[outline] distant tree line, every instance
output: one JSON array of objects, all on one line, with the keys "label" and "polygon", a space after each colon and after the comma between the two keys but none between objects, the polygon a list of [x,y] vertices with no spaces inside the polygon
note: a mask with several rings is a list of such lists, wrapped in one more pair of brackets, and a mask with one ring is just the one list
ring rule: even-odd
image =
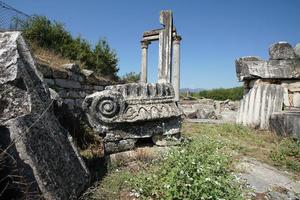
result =
[{"label": "distant tree line", "polygon": [[237,100],[241,100],[243,97],[243,87],[235,87],[233,88],[227,88],[229,89],[220,88],[208,90],[204,90],[197,93],[191,93],[191,96],[198,98],[207,98],[217,100],[227,100],[227,99],[235,101]]},{"label": "distant tree line", "polygon": [[105,39],[100,39],[94,47],[86,40],[80,37],[73,37],[70,32],[66,30],[62,24],[58,22],[53,22],[43,16],[36,16],[31,18],[24,24],[22,28],[23,34],[27,40],[43,48],[51,50],[58,54],[71,60],[78,61],[80,62],[83,68],[89,69],[94,71],[105,76],[108,76],[116,81],[118,79],[117,74],[119,68],[117,67],[118,63],[117,53],[112,49],[110,47],[108,43]]}]

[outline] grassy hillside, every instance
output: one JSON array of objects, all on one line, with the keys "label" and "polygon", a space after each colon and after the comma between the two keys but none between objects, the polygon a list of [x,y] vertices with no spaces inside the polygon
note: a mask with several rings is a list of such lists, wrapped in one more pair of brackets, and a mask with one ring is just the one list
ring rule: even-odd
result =
[{"label": "grassy hillside", "polygon": [[[48,20],[45,16],[36,16],[29,19],[22,28],[23,34],[26,39],[30,43],[35,54],[42,54],[42,58],[50,60],[53,54],[56,60],[58,60],[58,63],[70,61],[80,63],[82,68],[90,69],[104,76],[108,76],[112,79],[117,80],[118,64],[118,60],[116,52],[111,48],[105,39],[100,39],[95,45],[91,45],[88,41],[80,37],[74,37],[61,23]],[[49,55],[46,54],[50,51]]]}]

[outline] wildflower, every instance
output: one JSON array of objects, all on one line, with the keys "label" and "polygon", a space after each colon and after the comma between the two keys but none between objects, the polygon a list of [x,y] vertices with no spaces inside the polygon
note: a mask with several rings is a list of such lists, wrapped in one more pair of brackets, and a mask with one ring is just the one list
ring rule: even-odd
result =
[{"label": "wildflower", "polygon": [[205,181],[211,181],[211,179],[209,178],[205,178]]}]

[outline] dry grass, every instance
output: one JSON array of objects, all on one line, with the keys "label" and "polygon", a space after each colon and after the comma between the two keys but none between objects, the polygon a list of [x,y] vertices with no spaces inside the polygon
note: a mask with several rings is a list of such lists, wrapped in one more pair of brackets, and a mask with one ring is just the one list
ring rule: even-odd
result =
[{"label": "dry grass", "polygon": [[39,47],[38,45],[34,43],[30,43],[30,48],[36,61],[41,64],[44,64],[50,66],[51,68],[62,69],[63,71],[63,68],[61,68],[62,65],[70,63],[77,63],[60,55],[59,55],[53,51]]}]

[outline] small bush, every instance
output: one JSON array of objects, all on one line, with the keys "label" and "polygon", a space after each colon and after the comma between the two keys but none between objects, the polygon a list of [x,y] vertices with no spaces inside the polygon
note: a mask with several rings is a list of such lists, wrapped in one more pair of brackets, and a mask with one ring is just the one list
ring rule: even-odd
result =
[{"label": "small bush", "polygon": [[200,91],[199,93],[193,93],[192,96],[200,98],[198,97],[200,97],[212,99],[217,100],[227,100],[227,99],[235,101],[237,100],[241,100],[243,97],[243,87],[233,87],[235,88],[230,88],[226,89],[222,88],[207,90]]},{"label": "small bush", "polygon": [[228,169],[231,162],[228,156],[220,151],[223,147],[222,143],[214,141],[207,137],[204,137],[200,140],[196,140],[185,146],[171,152],[161,166],[151,171],[148,171],[135,177],[131,181],[135,186],[135,190],[140,194],[142,198],[165,199],[242,199],[242,191],[239,184],[231,174]]},{"label": "small bush", "polygon": [[130,72],[131,73],[127,73],[123,76],[122,77],[120,81],[122,83],[135,83],[139,82],[140,78],[140,73]]}]

